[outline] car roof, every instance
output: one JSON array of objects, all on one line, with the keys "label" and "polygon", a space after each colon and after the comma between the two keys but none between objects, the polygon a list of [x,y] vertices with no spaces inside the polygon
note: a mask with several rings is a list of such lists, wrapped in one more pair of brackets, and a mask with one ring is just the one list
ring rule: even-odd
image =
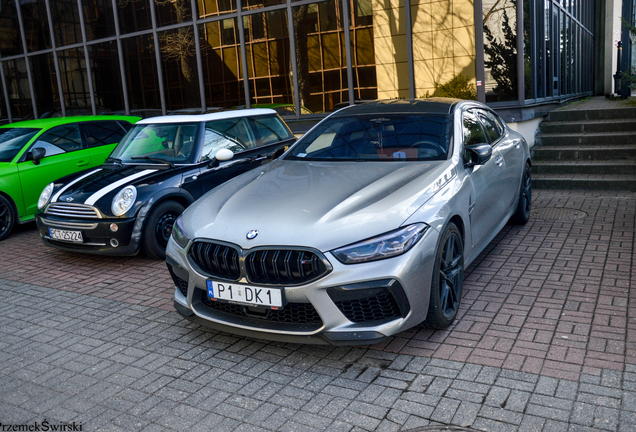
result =
[{"label": "car roof", "polygon": [[227,119],[249,117],[263,115],[275,115],[276,111],[269,109],[244,109],[242,110],[216,112],[207,114],[185,115],[177,115],[153,117],[141,120],[136,124],[178,123],[195,122],[204,122]]},{"label": "car roof", "polygon": [[372,102],[358,104],[341,109],[333,115],[335,117],[357,115],[391,113],[405,113],[428,114],[451,114],[455,105],[462,99],[442,98],[427,98],[425,99],[415,99],[409,100],[405,99],[372,101]]},{"label": "car roof", "polygon": [[11,128],[15,127],[34,128],[45,129],[60,125],[72,123],[91,121],[102,121],[107,120],[112,121],[117,120],[121,120],[134,123],[141,119],[141,117],[134,116],[100,115],[95,116],[78,116],[60,117],[30,120],[22,121],[0,126],[2,128]]}]

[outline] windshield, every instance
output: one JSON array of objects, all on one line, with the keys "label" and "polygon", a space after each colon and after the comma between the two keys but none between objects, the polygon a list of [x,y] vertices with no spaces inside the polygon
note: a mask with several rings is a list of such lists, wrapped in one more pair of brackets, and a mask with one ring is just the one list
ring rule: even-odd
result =
[{"label": "windshield", "polygon": [[164,161],[168,163],[187,163],[191,161],[199,123],[175,123],[173,124],[153,124],[135,125],[123,139],[121,143],[116,147],[110,157],[115,158],[127,163],[160,163]]},{"label": "windshield", "polygon": [[40,129],[28,128],[0,128],[0,162],[10,162],[24,146]]},{"label": "windshield", "polygon": [[348,161],[346,160],[381,161],[402,161],[439,160],[446,159],[449,147],[450,116],[411,114],[380,114],[376,114],[331,118],[320,124],[299,141],[287,159]]}]

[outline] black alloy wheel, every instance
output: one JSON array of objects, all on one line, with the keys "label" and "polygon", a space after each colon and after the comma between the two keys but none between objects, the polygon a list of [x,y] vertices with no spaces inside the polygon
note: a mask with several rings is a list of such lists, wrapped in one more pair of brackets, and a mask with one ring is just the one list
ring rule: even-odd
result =
[{"label": "black alloy wheel", "polygon": [[451,222],[446,227],[441,237],[437,248],[430,291],[430,299],[427,317],[424,326],[435,329],[444,329],[451,325],[458,312],[463,289],[463,272],[464,268],[463,245],[461,235],[456,225]]},{"label": "black alloy wheel", "polygon": [[157,205],[149,214],[145,224],[142,242],[142,247],[143,251],[148,257],[156,259],[165,259],[165,250],[172,232],[173,225],[180,214],[184,211],[184,207],[180,204],[174,201],[164,201]]},{"label": "black alloy wheel", "polygon": [[528,222],[530,215],[532,196],[531,169],[530,165],[526,164],[521,184],[517,208],[510,220],[513,224],[523,225]]},{"label": "black alloy wheel", "polygon": [[14,210],[12,205],[10,201],[4,196],[0,194],[0,240],[4,240],[10,233],[15,223],[16,218]]}]

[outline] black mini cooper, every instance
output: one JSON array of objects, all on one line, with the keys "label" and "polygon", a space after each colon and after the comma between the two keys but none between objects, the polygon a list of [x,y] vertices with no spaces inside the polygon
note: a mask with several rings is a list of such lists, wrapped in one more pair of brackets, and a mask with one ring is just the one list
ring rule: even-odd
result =
[{"label": "black mini cooper", "polygon": [[50,184],[43,190],[38,203],[37,225],[44,244],[64,250],[109,255],[135,255],[141,250],[150,257],[163,259],[174,221],[184,209],[207,191],[236,176],[278,157],[296,138],[274,110],[266,109],[252,109],[200,115],[157,117],[141,120],[122,140],[102,166],[62,178]]}]

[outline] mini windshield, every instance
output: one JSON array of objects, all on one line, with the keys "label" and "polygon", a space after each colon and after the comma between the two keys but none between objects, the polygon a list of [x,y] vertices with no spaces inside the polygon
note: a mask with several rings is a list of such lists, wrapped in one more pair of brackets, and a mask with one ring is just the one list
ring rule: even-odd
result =
[{"label": "mini windshield", "polygon": [[395,161],[446,160],[449,147],[450,125],[450,116],[411,114],[379,114],[359,115],[344,117],[333,117],[320,124],[299,141],[287,158],[302,160],[324,160]]},{"label": "mini windshield", "polygon": [[164,161],[171,164],[176,163],[187,163],[191,161],[194,149],[199,123],[175,123],[173,124],[153,124],[135,125],[123,139],[110,156],[112,158],[118,159],[126,163],[160,163]]},{"label": "mini windshield", "polygon": [[10,162],[28,142],[40,129],[28,128],[0,128],[0,162]]}]

